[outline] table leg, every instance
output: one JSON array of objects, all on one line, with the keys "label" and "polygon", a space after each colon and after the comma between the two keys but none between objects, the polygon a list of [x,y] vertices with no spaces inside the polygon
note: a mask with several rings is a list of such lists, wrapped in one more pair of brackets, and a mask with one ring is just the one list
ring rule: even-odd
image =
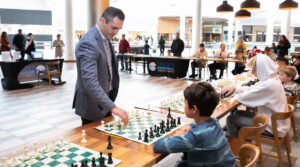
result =
[{"label": "table leg", "polygon": [[132,69],[131,67],[133,66],[131,64],[132,60],[130,55],[129,58],[129,73],[131,73]]},{"label": "table leg", "polygon": [[143,74],[145,74],[145,72],[146,60],[147,59],[143,58]]}]

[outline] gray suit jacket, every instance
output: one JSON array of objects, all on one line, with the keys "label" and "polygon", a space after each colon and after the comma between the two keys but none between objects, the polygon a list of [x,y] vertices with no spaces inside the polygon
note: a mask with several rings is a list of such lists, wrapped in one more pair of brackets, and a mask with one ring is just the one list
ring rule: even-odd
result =
[{"label": "gray suit jacket", "polygon": [[75,113],[83,118],[94,121],[104,118],[110,111],[115,105],[113,101],[116,99],[118,91],[119,85],[119,81],[118,66],[116,58],[111,43],[110,48],[112,55],[112,75],[113,73],[112,82],[113,86],[112,91],[109,92],[110,75],[109,68],[107,61],[107,56],[104,48],[103,41],[99,32],[96,26],[95,26],[85,34],[82,38],[78,43],[75,50],[77,70],[77,81],[75,90],[75,94],[73,102],[73,108],[75,108]]}]

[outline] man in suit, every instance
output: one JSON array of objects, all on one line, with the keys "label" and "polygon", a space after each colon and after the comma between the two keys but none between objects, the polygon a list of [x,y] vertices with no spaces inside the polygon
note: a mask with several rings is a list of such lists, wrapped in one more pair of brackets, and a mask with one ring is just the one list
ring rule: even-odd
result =
[{"label": "man in suit", "polygon": [[113,113],[121,118],[126,126],[128,122],[128,116],[126,111],[114,104],[116,98],[118,93],[119,83],[118,64],[110,41],[118,32],[122,28],[125,17],[124,13],[119,9],[112,7],[108,7],[103,13],[98,23],[81,38],[77,45],[75,50],[77,70],[77,80],[73,104],[73,108],[75,108],[75,113],[81,117],[82,121],[82,125],[99,120],[111,115]]},{"label": "man in suit", "polygon": [[184,44],[183,40],[180,39],[180,33],[177,32],[176,34],[176,38],[177,39],[173,40],[171,47],[171,50],[174,56],[179,57],[183,56],[181,55],[184,49]]}]

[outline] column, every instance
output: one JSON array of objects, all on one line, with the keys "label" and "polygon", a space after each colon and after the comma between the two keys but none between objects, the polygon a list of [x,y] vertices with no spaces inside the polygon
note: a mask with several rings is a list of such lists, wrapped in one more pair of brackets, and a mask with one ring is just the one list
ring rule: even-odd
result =
[{"label": "column", "polygon": [[239,25],[240,27],[239,23],[240,21],[236,19],[235,18],[235,23],[234,28],[235,32],[234,39],[233,43],[235,43],[238,39],[238,37]]},{"label": "column", "polygon": [[274,28],[274,13],[275,15],[274,11],[276,10],[272,10],[273,9],[277,6],[273,5],[276,3],[271,3],[270,6],[271,4],[271,8],[269,8],[270,10],[267,11],[267,20],[266,35],[266,43],[264,44],[271,46],[272,42],[273,42]]},{"label": "column", "polygon": [[88,10],[88,19],[87,17],[88,23],[88,29],[92,28],[98,21],[104,10],[109,7],[109,0],[87,0],[88,6],[87,4]]},{"label": "column", "polygon": [[65,0],[65,46],[66,44],[65,49],[66,53],[65,58],[68,60],[75,60],[74,51],[74,44],[73,37],[74,39],[73,23],[72,2],[72,0]]},{"label": "column", "polygon": [[194,8],[195,10],[193,17],[192,24],[192,54],[196,52],[197,51],[199,47],[198,47],[202,40],[202,21],[201,10],[201,6],[202,0],[196,0],[196,7]]},{"label": "column", "polygon": [[180,15],[180,37],[186,44],[185,37],[185,15]]},{"label": "column", "polygon": [[289,32],[290,22],[291,16],[291,12],[292,11],[288,10],[285,17],[282,17],[281,26],[281,34],[284,35],[289,39]]},{"label": "column", "polygon": [[234,42],[233,43],[233,38],[234,24],[234,17],[235,16],[231,15],[230,16],[228,19],[228,42],[227,40],[228,44],[228,45],[232,45]]}]

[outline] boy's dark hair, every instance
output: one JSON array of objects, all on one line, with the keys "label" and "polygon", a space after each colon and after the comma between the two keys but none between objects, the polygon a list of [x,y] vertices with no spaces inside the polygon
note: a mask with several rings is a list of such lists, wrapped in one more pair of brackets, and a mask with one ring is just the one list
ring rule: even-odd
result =
[{"label": "boy's dark hair", "polygon": [[32,34],[33,33],[28,33],[28,36],[31,36]]},{"label": "boy's dark hair", "polygon": [[287,59],[283,57],[281,58],[280,59],[279,57],[278,62],[283,62],[287,65],[289,65],[288,59]]},{"label": "boy's dark hair", "polygon": [[202,43],[198,46],[203,47],[204,47],[206,46]]},{"label": "boy's dark hair", "polygon": [[265,52],[270,52],[271,50],[271,48],[269,47],[265,47]]},{"label": "boy's dark hair", "polygon": [[117,16],[120,20],[124,21],[125,17],[125,16],[122,10],[119,9],[114,7],[109,7],[106,9],[105,10],[101,16],[101,17],[105,18],[106,22],[106,24],[113,20],[113,18]]},{"label": "boy's dark hair", "polygon": [[215,90],[211,85],[210,83],[206,82],[198,82],[200,83],[195,83],[191,85],[184,90],[184,97],[187,101],[190,109],[192,109],[194,105],[198,108],[200,116],[211,116],[214,110],[218,104],[219,102],[219,96]]},{"label": "boy's dark hair", "polygon": [[240,54],[241,52],[239,50],[235,50],[235,54]]}]

